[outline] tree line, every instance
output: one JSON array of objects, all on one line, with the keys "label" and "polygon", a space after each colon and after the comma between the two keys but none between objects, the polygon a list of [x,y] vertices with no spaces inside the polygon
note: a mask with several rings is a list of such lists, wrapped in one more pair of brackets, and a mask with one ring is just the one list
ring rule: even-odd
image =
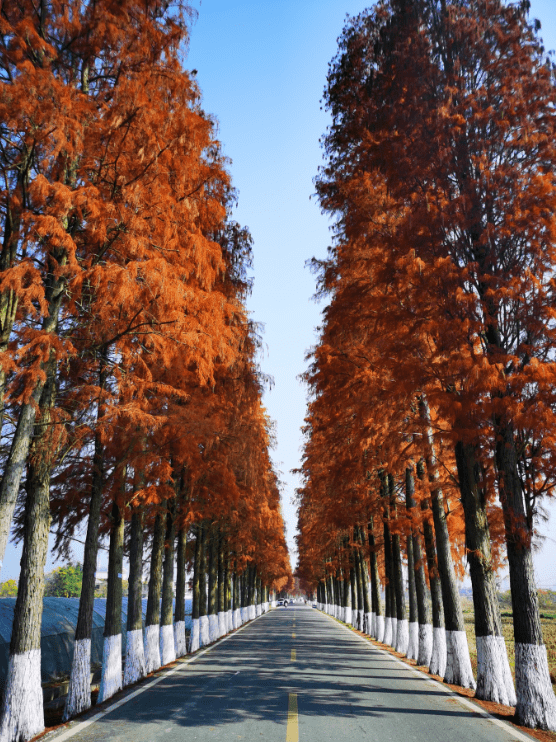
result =
[{"label": "tree line", "polygon": [[[0,17],[0,224],[0,419],[2,424],[0,502],[0,564],[11,531],[23,544],[8,671],[0,721],[0,740],[28,740],[44,728],[40,668],[40,629],[48,537],[53,531],[58,554],[68,556],[77,528],[85,532],[82,585],[66,719],[90,706],[90,656],[95,574],[100,540],[109,541],[107,598],[101,700],[186,651],[184,615],[187,564],[194,571],[192,651],[267,607],[270,589],[284,586],[292,579],[279,501],[279,482],[269,455],[274,433],[260,399],[267,380],[256,365],[259,331],[245,310],[253,248],[249,231],[232,219],[236,196],[212,118],[202,108],[199,86],[182,64],[192,10],[186,3],[148,0],[47,1],[16,0],[3,5]],[[121,607],[124,554],[129,560],[127,655],[122,668]],[[144,559],[149,563],[149,593],[145,636],[141,629],[141,589]]]},{"label": "tree line", "polygon": [[[320,606],[396,648],[451,683],[475,689],[476,697],[515,706],[518,721],[527,726],[556,730],[556,707],[542,634],[532,558],[535,525],[544,498],[553,496],[555,479],[555,401],[556,133],[554,67],[539,38],[539,24],[528,19],[529,2],[506,3],[499,0],[385,0],[347,21],[330,67],[324,99],[333,121],[322,141],[326,161],[315,182],[322,210],[334,218],[334,242],[325,261],[313,261],[320,295],[327,298],[318,345],[311,351],[305,379],[310,390],[299,496],[299,571],[309,588],[317,589]],[[495,575],[502,563],[509,568],[515,643],[515,689],[502,634]],[[472,583],[478,663],[476,679],[472,672],[457,587],[467,562]],[[404,563],[407,567],[409,613],[405,602]]]}]

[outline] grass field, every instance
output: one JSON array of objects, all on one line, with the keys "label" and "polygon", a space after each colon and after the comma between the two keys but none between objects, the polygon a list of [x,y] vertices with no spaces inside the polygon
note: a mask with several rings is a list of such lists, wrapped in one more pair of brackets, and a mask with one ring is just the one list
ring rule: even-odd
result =
[{"label": "grass field", "polygon": [[[548,661],[552,684],[556,693],[556,614],[548,611],[543,611],[541,621],[544,641],[547,649]],[[507,648],[510,666],[515,680],[515,657],[513,633],[513,624],[511,612],[504,610],[502,614],[503,632]],[[474,615],[472,607],[466,607],[464,610],[464,618],[472,665],[476,676],[477,662],[476,645],[474,629]]]}]

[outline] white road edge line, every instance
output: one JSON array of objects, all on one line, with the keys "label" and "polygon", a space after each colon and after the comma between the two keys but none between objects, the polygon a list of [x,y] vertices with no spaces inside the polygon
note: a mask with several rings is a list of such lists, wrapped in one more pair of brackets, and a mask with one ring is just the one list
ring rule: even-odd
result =
[{"label": "white road edge line", "polygon": [[184,660],[179,658],[175,667],[162,672],[162,674],[123,698],[86,720],[76,724],[60,734],[54,732],[47,735],[48,742],[52,740],[56,742],[63,742],[97,721],[106,715],[127,703],[139,695],[151,688],[187,665],[192,663],[205,654],[218,646],[227,640],[235,636],[252,623],[268,613],[264,613],[248,622],[232,633],[225,636],[188,659]]},{"label": "white road edge line", "polygon": [[538,742],[537,738],[525,734],[519,731],[509,723],[501,720],[494,717],[479,705],[459,695],[443,684],[404,662],[399,658],[373,644],[363,637],[358,634],[351,628],[343,623],[339,623],[336,619],[321,611],[318,611],[324,616],[334,622],[334,623],[365,643],[367,647],[382,652],[409,671],[423,678],[429,683],[440,689],[445,693],[451,696],[464,706],[496,725],[511,733],[515,739],[521,742]]}]

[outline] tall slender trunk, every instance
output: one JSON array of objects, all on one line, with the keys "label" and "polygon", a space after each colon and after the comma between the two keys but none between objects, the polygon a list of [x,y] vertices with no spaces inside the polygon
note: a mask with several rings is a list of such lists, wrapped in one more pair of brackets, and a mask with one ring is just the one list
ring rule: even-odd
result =
[{"label": "tall slender trunk", "polygon": [[[418,632],[418,649],[416,659],[418,665],[429,667],[433,648],[433,629],[431,621],[431,615],[427,598],[424,560],[422,552],[420,535],[411,518],[411,533],[410,542],[412,546],[414,569],[415,588],[417,607]],[[406,470],[406,509],[411,513],[415,507],[414,493],[415,489],[413,470],[409,466]]]},{"label": "tall slender trunk", "polygon": [[495,422],[496,446],[495,454],[499,480],[499,490],[504,516],[512,602],[515,648],[516,696],[516,717],[523,725],[556,731],[556,701],[550,680],[546,649],[543,640],[532,558],[531,544],[533,525],[528,519],[521,482],[519,477],[513,427],[510,422],[497,418]]},{"label": "tall slender trunk", "polygon": [[0,740],[27,740],[44,730],[43,698],[41,680],[41,625],[44,589],[44,568],[46,561],[50,523],[49,492],[51,467],[55,455],[56,443],[54,428],[51,424],[51,413],[54,402],[56,365],[55,358],[51,355],[47,370],[47,378],[40,401],[40,415],[35,431],[26,484],[26,500],[23,550],[10,647],[10,653],[0,721]]},{"label": "tall slender trunk", "polygon": [[132,511],[129,545],[129,571],[127,621],[126,651],[123,684],[125,686],[135,683],[146,675],[143,639],[142,620],[142,581],[143,535],[144,519],[141,507],[135,507]]},{"label": "tall slender trunk", "polygon": [[203,523],[199,525],[200,541],[200,557],[199,580],[199,616],[200,638],[200,646],[204,646],[210,643],[209,622],[207,610],[207,525]]},{"label": "tall slender trunk", "polygon": [[395,598],[393,586],[392,554],[391,539],[389,521],[389,506],[388,501],[383,497],[383,533],[384,549],[385,571],[385,625],[383,643],[393,646],[395,623],[394,625],[395,605]]},{"label": "tall slender trunk", "polygon": [[447,658],[444,681],[468,688],[475,688],[476,684],[473,676],[457,581],[452,559],[449,534],[443,494],[438,484],[438,479],[429,410],[426,400],[421,396],[419,403],[420,416],[425,425],[424,446],[424,457],[431,489],[432,510],[435,530],[439,574],[441,582],[446,632]]},{"label": "tall slender trunk", "polygon": [[190,653],[196,652],[200,646],[200,574],[202,557],[201,556],[201,526],[196,527],[196,533],[194,559],[194,565],[192,592],[192,623],[190,635],[189,650]]},{"label": "tall slender trunk", "polygon": [[106,361],[106,351],[100,353],[99,364],[99,397],[97,405],[97,416],[92,466],[89,513],[83,560],[83,574],[71,672],[68,693],[63,715],[63,722],[90,708],[91,704],[90,678],[91,674],[91,647],[96,567],[98,552],[98,539],[104,481],[104,448],[101,440],[100,423],[104,415],[103,406],[103,394],[108,376]]},{"label": "tall slender trunk", "polygon": [[187,653],[187,649],[185,629],[185,605],[186,583],[186,548],[187,532],[186,528],[183,524],[179,527],[177,539],[177,549],[176,588],[175,625],[175,638],[176,656],[181,657]]},{"label": "tall slender trunk", "polygon": [[[402,654],[406,655],[409,642],[409,631],[405,601],[405,594],[403,580],[402,560],[401,551],[401,542],[399,533],[395,532],[391,534],[392,550],[392,568],[393,586],[396,602],[396,624],[395,649]],[[395,498],[394,481],[393,476],[389,473],[388,478],[391,512],[394,520],[397,520],[397,507]]]},{"label": "tall slender trunk", "polygon": [[146,672],[150,673],[156,670],[161,666],[160,649],[160,610],[162,567],[164,548],[164,519],[161,513],[157,513],[155,517],[151,550],[149,584],[145,625],[145,634],[144,639]]},{"label": "tall slender trunk", "polygon": [[105,621],[102,673],[98,699],[99,704],[111,697],[122,688],[122,625],[121,621],[122,611],[122,579],[124,536],[124,519],[122,509],[115,498],[112,508],[108,571],[106,612]]},{"label": "tall slender trunk", "polygon": [[214,642],[219,638],[218,619],[218,549],[219,535],[216,528],[212,527],[209,532],[210,536],[210,540],[208,546],[209,561],[208,570],[208,606],[209,628],[210,642]]},{"label": "tall slender trunk", "polygon": [[378,569],[377,551],[378,549],[374,534],[374,517],[370,516],[367,529],[369,546],[372,610],[374,624],[371,628],[371,635],[375,637],[377,641],[382,642],[384,637],[384,616],[381,598],[380,579]]},{"label": "tall slender trunk", "polygon": [[238,572],[237,560],[234,563],[233,586],[233,628],[237,629],[242,625],[241,606],[241,578]]},{"label": "tall slender trunk", "polygon": [[227,633],[227,627],[225,611],[225,560],[223,551],[224,549],[224,539],[221,533],[218,539],[217,570],[217,606],[218,628],[218,636],[221,637]]},{"label": "tall slender trunk", "polygon": [[175,500],[167,503],[165,539],[164,544],[163,576],[160,633],[160,648],[161,664],[166,665],[176,660],[173,620],[173,605],[174,591],[173,578],[174,574],[175,534]]}]

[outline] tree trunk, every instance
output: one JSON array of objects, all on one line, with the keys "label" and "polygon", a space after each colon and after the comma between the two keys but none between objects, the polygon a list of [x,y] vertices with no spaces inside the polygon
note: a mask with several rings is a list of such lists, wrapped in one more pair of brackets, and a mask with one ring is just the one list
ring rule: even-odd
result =
[{"label": "tree trunk", "polygon": [[128,592],[126,653],[123,683],[124,687],[135,683],[146,675],[143,639],[142,620],[142,575],[143,567],[142,563],[143,553],[143,513],[141,507],[136,507],[132,512],[129,547],[129,583]]},{"label": "tree trunk", "polygon": [[98,699],[99,705],[122,689],[122,624],[121,620],[122,610],[122,582],[124,531],[125,524],[122,510],[114,499],[111,516],[111,526],[108,571],[106,612],[105,621],[102,673]]},{"label": "tree trunk", "polygon": [[419,402],[420,415],[425,425],[425,433],[423,437],[425,460],[431,491],[432,509],[436,539],[438,566],[441,584],[446,632],[447,660],[444,681],[467,688],[475,689],[475,682],[472,671],[459,594],[459,590],[452,559],[448,527],[443,495],[438,483],[435,455],[428,406],[425,400],[422,396]]},{"label": "tree trunk", "polygon": [[[401,543],[399,533],[393,533],[391,537],[392,541],[392,566],[393,586],[396,598],[396,612],[397,626],[395,646],[396,651],[405,655],[407,652],[409,641],[409,629],[405,601],[405,593],[403,581],[402,561],[401,552]],[[397,519],[397,508],[395,499],[394,484],[394,479],[392,475],[388,476],[391,507],[391,512],[394,518]]]},{"label": "tree trunk", "polygon": [[226,588],[225,581],[225,572],[224,539],[221,534],[218,543],[218,553],[217,574],[218,578],[217,593],[218,637],[226,636],[227,630],[227,621],[225,601],[225,592]]},{"label": "tree trunk", "polygon": [[219,540],[217,528],[213,527],[209,532],[210,540],[208,546],[209,559],[208,574],[208,607],[209,629],[210,643],[214,642],[219,638],[218,623],[218,543]]},{"label": "tree trunk", "polygon": [[104,450],[99,429],[99,423],[103,416],[102,397],[108,376],[105,354],[101,354],[99,365],[99,397],[97,411],[97,428],[95,432],[89,511],[83,561],[83,572],[82,583],[69,687],[63,717],[64,722],[91,707],[91,690],[90,686],[91,670],[91,646],[95,583],[98,551],[98,538],[104,481]]},{"label": "tree trunk", "polygon": [[237,560],[234,565],[233,584],[233,628],[238,629],[242,625],[241,606],[241,578],[238,573]]},{"label": "tree trunk", "polygon": [[190,653],[196,652],[200,646],[200,578],[201,556],[201,528],[199,525],[196,530],[194,561],[193,583],[192,588],[192,623],[190,635],[189,650]]},{"label": "tree trunk", "polygon": [[389,506],[387,501],[383,496],[383,532],[386,586],[385,584],[385,625],[383,643],[392,646],[395,640],[394,631],[395,627],[393,623],[395,610],[395,602],[393,586],[392,554],[391,539],[389,521]]},{"label": "tree trunk", "polygon": [[173,609],[174,587],[173,583],[174,569],[175,513],[175,501],[167,504],[164,550],[163,573],[160,639],[160,649],[161,665],[166,665],[176,660],[173,620]]},{"label": "tree trunk", "polygon": [[475,630],[477,645],[477,683],[476,696],[482,699],[513,706],[517,703],[504,640],[502,634],[502,626],[495,580],[495,573],[492,560],[491,543],[486,507],[486,494],[479,484],[483,478],[473,447],[460,441],[455,445],[455,450],[462,504],[464,510],[466,534],[466,546],[473,591],[475,622]]},{"label": "tree trunk", "polygon": [[186,527],[183,525],[179,528],[177,540],[177,559],[176,582],[176,592],[175,623],[175,637],[176,657],[184,656],[187,652],[185,628],[185,605],[186,583],[186,546],[187,532]]},{"label": "tree trunk", "polygon": [[161,666],[160,649],[160,610],[161,588],[162,568],[164,549],[164,520],[161,514],[157,513],[154,523],[150,565],[149,585],[145,626],[145,635],[144,639],[146,672],[151,673],[155,671]]},{"label": "tree trunk", "polygon": [[496,445],[496,462],[499,480],[499,492],[504,514],[513,614],[515,647],[516,695],[516,717],[522,725],[556,731],[556,701],[550,679],[546,648],[543,642],[531,549],[532,523],[528,522],[522,487],[518,472],[513,428],[509,422],[495,419]]},{"label": "tree trunk", "polygon": [[[433,645],[433,630],[427,596],[425,571],[419,531],[411,519],[411,541],[414,566],[415,588],[417,605],[418,627],[418,653],[416,659],[418,665],[430,667]],[[406,468],[406,507],[409,513],[415,508],[414,493],[414,479],[412,469]]]},{"label": "tree trunk", "polygon": [[209,620],[207,612],[207,527],[205,523],[199,525],[200,543],[200,558],[199,581],[199,640],[200,646],[205,646],[210,643]]},{"label": "tree trunk", "polygon": [[55,392],[56,359],[52,355],[47,371],[47,379],[40,402],[40,417],[36,426],[27,477],[24,537],[18,592],[15,606],[8,667],[0,720],[0,740],[28,740],[44,730],[43,698],[41,680],[41,625],[44,589],[44,568],[46,561],[50,524],[49,493],[51,469],[56,447],[54,426],[50,424]]},{"label": "tree trunk", "polygon": [[372,616],[371,635],[375,637],[379,642],[383,642],[384,636],[384,617],[381,598],[380,580],[378,570],[377,551],[378,547],[376,544],[374,533],[374,520],[372,515],[367,524],[370,560],[371,599],[372,603]]}]

